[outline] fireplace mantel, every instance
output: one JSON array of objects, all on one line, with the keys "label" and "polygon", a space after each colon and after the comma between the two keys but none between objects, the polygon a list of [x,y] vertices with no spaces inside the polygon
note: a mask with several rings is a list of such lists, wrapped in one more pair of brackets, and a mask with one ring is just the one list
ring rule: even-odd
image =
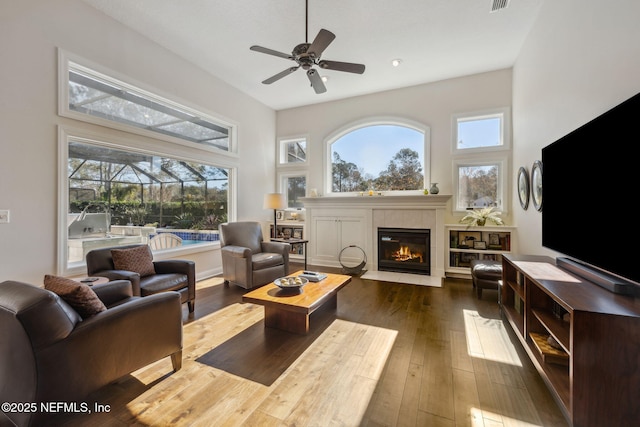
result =
[{"label": "fireplace mantel", "polygon": [[356,245],[364,250],[368,260],[366,269],[377,270],[377,228],[382,227],[390,227],[424,229],[431,229],[431,276],[444,277],[445,233],[445,214],[451,195],[439,195],[393,195],[312,197],[302,198],[306,211],[307,234],[309,238],[308,250],[311,264],[325,266],[340,266],[338,257],[341,249],[350,245]]},{"label": "fireplace mantel", "polygon": [[305,208],[324,208],[345,207],[349,206],[367,208],[381,208],[383,209],[391,207],[403,209],[445,209],[452,195],[394,195],[370,196],[366,195],[362,196],[339,196],[317,197],[306,197],[300,199],[304,204]]}]

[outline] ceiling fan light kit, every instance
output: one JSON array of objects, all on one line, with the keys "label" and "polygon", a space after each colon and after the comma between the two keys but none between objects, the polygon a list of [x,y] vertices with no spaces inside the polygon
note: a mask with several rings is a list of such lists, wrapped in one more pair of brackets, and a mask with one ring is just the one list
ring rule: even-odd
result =
[{"label": "ceiling fan light kit", "polygon": [[325,29],[321,29],[312,43],[308,43],[308,0],[307,0],[305,11],[306,41],[294,47],[291,54],[287,54],[257,45],[251,46],[250,50],[295,61],[298,65],[287,69],[268,78],[261,83],[266,84],[270,84],[275,82],[301,68],[307,72],[307,76],[315,92],[319,94],[326,92],[326,88],[322,78],[314,66],[324,69],[359,74],[363,74],[366,67],[362,64],[325,60],[321,60],[321,56],[324,51],[335,38],[335,34]]}]

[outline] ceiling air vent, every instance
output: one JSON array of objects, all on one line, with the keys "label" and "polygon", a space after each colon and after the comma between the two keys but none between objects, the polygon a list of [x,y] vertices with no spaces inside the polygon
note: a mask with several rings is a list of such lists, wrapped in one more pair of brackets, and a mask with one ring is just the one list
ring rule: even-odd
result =
[{"label": "ceiling air vent", "polygon": [[507,8],[509,3],[509,0],[491,0],[491,8],[490,12],[492,13]]}]

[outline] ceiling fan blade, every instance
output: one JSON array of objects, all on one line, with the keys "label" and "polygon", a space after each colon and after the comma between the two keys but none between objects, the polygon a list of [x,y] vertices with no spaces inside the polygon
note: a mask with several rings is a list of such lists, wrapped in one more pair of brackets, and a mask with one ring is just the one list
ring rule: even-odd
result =
[{"label": "ceiling fan blade", "polygon": [[316,70],[314,69],[310,69],[307,71],[307,75],[310,81],[312,86],[317,94],[320,94],[326,92],[326,88],[320,76]]},{"label": "ceiling fan blade", "polygon": [[336,37],[333,33],[325,29],[321,29],[312,43],[307,50],[307,53],[311,54],[312,52],[316,58],[320,57],[322,53]]},{"label": "ceiling fan blade", "polygon": [[300,67],[291,67],[267,79],[262,82],[264,84],[270,84],[292,73],[298,69]]},{"label": "ceiling fan blade", "polygon": [[326,69],[347,72],[359,74],[363,74],[365,70],[365,65],[361,64],[342,62],[337,61],[321,60],[318,64],[321,68]]},{"label": "ceiling fan blade", "polygon": [[289,54],[284,53],[260,46],[255,45],[250,47],[250,50],[275,56],[287,59],[293,59],[293,57]]}]

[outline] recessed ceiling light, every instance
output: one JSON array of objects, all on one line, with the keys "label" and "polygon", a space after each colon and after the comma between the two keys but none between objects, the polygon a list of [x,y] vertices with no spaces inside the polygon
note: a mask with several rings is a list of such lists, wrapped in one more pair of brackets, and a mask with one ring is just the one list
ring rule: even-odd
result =
[{"label": "recessed ceiling light", "polygon": [[321,80],[326,83],[329,79],[328,76],[324,75],[322,77],[321,75]]},{"label": "recessed ceiling light", "polygon": [[392,66],[394,67],[398,67],[402,62],[402,60],[400,59],[393,59],[391,62]]}]

